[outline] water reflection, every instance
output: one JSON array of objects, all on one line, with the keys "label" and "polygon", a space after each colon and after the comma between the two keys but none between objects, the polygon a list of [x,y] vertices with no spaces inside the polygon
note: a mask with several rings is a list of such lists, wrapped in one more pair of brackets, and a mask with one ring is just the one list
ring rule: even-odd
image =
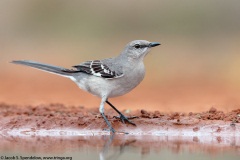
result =
[{"label": "water reflection", "polygon": [[43,137],[33,136],[21,136],[17,137],[11,136],[0,136],[0,156],[33,156],[48,157],[72,157],[72,159],[85,159],[89,160],[94,159],[106,160],[136,159],[159,159],[159,157],[170,159],[184,159],[188,158],[195,159],[212,159],[212,155],[214,158],[227,159],[239,159],[240,151],[240,137],[179,137],[157,136],[142,136],[120,135],[104,135],[100,136],[71,136],[73,137],[61,136],[56,137],[48,136]]},{"label": "water reflection", "polygon": [[[119,158],[121,154],[123,154],[126,147],[132,144],[137,141],[135,139],[129,140],[123,140],[125,141],[119,144],[119,149],[117,151],[110,155],[108,153],[109,150],[113,140],[114,140],[115,135],[114,134],[106,137],[105,136],[106,140],[104,146],[102,150],[99,155],[99,159],[102,160],[112,160],[117,159]],[[107,139],[108,137],[108,141]]]}]

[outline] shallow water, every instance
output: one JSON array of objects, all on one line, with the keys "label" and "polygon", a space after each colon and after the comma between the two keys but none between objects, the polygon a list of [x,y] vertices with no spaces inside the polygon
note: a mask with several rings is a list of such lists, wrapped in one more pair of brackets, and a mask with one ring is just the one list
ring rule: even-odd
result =
[{"label": "shallow water", "polygon": [[240,137],[195,137],[187,136],[189,137],[171,136],[144,136],[122,135],[101,135],[97,136],[15,136],[1,136],[0,153],[1,159],[54,159],[93,160],[97,159],[104,160],[114,160],[139,159],[143,160],[172,159],[190,159],[194,160],[203,159],[207,160],[210,159],[222,159],[220,160],[229,159],[233,160],[235,159],[239,159],[240,153]]}]

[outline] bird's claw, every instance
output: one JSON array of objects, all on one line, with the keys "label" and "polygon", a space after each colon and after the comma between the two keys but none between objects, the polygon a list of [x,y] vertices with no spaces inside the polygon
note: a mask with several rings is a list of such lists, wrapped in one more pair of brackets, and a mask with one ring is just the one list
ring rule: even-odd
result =
[{"label": "bird's claw", "polygon": [[120,131],[116,131],[112,128],[104,128],[103,131],[109,131],[113,134],[116,134],[114,133],[119,134],[130,134],[128,132]]},{"label": "bird's claw", "polygon": [[129,122],[127,123],[134,125],[135,126],[137,125],[129,120],[130,119],[139,118],[136,116],[126,117],[122,114],[119,116],[114,116],[114,118],[120,119],[122,123],[126,124],[125,123],[125,122]]},{"label": "bird's claw", "polygon": [[109,131],[113,134],[117,133],[116,132],[112,127],[110,128],[106,128],[102,129],[105,131]]}]

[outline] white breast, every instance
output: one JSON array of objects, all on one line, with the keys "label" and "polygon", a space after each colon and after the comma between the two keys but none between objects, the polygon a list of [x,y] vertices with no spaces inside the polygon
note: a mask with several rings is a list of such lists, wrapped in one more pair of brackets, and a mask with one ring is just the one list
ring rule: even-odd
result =
[{"label": "white breast", "polygon": [[138,65],[133,68],[132,67],[126,71],[124,72],[124,76],[118,79],[115,80],[117,81],[112,82],[114,87],[114,88],[111,92],[109,96],[110,97],[114,97],[123,95],[129,92],[133,89],[138,85],[140,84],[140,83],[144,78],[145,74],[145,70],[144,65],[143,63],[139,63]]}]

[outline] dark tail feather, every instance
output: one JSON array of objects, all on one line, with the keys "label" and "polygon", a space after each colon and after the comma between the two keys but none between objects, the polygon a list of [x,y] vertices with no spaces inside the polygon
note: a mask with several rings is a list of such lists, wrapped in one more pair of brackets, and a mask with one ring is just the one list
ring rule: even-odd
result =
[{"label": "dark tail feather", "polygon": [[64,71],[67,70],[67,69],[60,67],[47,64],[45,64],[33,61],[27,60],[15,60],[11,62],[11,63],[24,65],[39,69],[45,71],[52,73],[53,73],[63,76],[67,77],[72,76],[72,74]]}]

